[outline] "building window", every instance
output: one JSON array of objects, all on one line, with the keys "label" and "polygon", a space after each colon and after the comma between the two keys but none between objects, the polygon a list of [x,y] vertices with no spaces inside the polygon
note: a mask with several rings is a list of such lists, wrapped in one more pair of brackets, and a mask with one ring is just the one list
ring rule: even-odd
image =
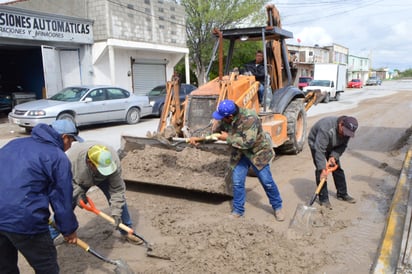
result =
[{"label": "building window", "polygon": [[161,29],[164,29],[165,28],[164,25],[159,25],[160,30]]},{"label": "building window", "polygon": [[159,20],[164,21],[165,20],[163,16],[159,16]]},{"label": "building window", "polygon": [[159,8],[158,11],[163,13],[164,11],[164,9],[163,8]]},{"label": "building window", "polygon": [[313,56],[313,52],[311,51],[310,50],[308,54],[310,55],[308,56]]},{"label": "building window", "polygon": [[145,5],[146,4],[150,4],[150,0],[144,0]]},{"label": "building window", "polygon": [[170,7],[171,11],[175,11],[175,7],[171,7],[171,9]]},{"label": "building window", "polygon": [[134,9],[134,6],[131,4],[127,4],[127,8],[130,9]]}]

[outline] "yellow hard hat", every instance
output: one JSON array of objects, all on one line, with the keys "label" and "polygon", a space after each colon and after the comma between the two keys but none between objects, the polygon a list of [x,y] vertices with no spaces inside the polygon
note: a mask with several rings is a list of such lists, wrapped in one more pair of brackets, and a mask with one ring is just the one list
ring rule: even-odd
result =
[{"label": "yellow hard hat", "polygon": [[90,147],[88,151],[88,156],[91,162],[95,165],[99,172],[100,173],[105,176],[108,176],[114,173],[117,169],[116,163],[112,160],[112,155],[110,151],[105,146],[101,145],[95,145],[91,147]]}]

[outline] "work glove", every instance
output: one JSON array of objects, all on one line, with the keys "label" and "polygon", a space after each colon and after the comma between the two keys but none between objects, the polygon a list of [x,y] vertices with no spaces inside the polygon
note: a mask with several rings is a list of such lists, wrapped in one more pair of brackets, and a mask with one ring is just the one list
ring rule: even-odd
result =
[{"label": "work glove", "polygon": [[81,209],[82,207],[80,203],[80,201],[82,201],[86,204],[88,204],[88,200],[86,195],[87,194],[83,193],[79,195],[77,199],[77,204]]},{"label": "work glove", "polygon": [[121,217],[119,216],[112,216],[114,220],[114,223],[115,229],[119,229],[119,226],[121,222]]},{"label": "work glove", "polygon": [[210,140],[217,141],[221,135],[220,133],[216,133],[209,135],[205,137],[205,140]]}]

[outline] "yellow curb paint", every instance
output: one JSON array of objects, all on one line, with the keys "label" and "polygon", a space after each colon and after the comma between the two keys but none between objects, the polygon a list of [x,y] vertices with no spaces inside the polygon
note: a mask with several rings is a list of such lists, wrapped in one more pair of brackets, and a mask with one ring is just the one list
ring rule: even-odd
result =
[{"label": "yellow curb paint", "polygon": [[396,273],[398,265],[402,241],[408,202],[411,187],[408,183],[408,176],[411,166],[412,152],[412,148],[409,148],[404,161],[403,166],[396,188],[387,220],[386,228],[374,266],[371,273],[378,274]]}]

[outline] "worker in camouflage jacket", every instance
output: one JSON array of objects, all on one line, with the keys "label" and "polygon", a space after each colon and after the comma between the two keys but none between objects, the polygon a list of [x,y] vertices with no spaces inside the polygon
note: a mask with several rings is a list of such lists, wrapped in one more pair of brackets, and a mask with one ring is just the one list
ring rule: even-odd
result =
[{"label": "worker in camouflage jacket", "polygon": [[[275,213],[276,220],[283,221],[284,217],[282,210],[282,200],[277,186],[272,176],[270,168],[270,163],[274,157],[274,153],[269,135],[263,131],[260,119],[254,110],[240,108],[231,100],[224,100],[219,105],[217,109],[213,114],[214,119],[220,121],[214,131],[222,133],[217,138],[224,141],[232,147],[230,162],[232,170],[233,204],[232,212],[230,216],[235,218],[242,217],[245,210],[244,206],[246,197],[245,182],[250,167],[253,169],[265,191],[271,205]],[[191,141],[192,144],[196,143]]]}]

